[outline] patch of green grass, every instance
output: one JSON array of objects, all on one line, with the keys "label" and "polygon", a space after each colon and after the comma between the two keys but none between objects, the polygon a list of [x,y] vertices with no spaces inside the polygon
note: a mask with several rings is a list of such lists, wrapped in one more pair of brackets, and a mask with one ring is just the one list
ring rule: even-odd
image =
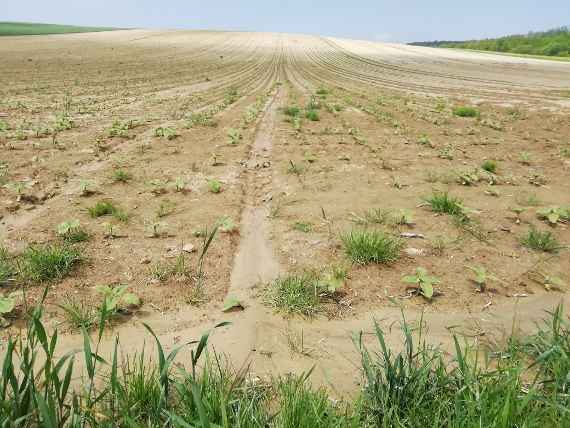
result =
[{"label": "patch of green grass", "polygon": [[481,168],[484,170],[493,174],[495,174],[497,170],[497,162],[494,160],[485,160],[482,165]]},{"label": "patch of green grass", "polygon": [[320,119],[318,112],[314,109],[309,109],[311,110],[307,110],[304,117],[312,121],[319,121]]},{"label": "patch of green grass", "polygon": [[4,247],[0,247],[0,285],[5,285],[15,278],[16,273],[16,269],[12,262],[11,258],[8,252]]},{"label": "patch of green grass", "polygon": [[0,22],[0,36],[10,36],[33,35],[59,34],[74,33],[97,32],[119,30],[119,28],[105,27],[88,27],[67,25],[20,22]]},{"label": "patch of green grass", "polygon": [[351,415],[342,409],[336,407],[329,397],[325,389],[321,388],[317,389],[313,389],[308,382],[311,371],[299,376],[291,375],[277,379],[276,391],[279,398],[279,404],[280,412],[277,413],[274,426],[278,427],[289,428],[345,427],[356,426],[357,419],[351,420]]},{"label": "patch of green grass", "polygon": [[77,330],[85,329],[90,330],[96,326],[98,322],[98,314],[95,308],[74,297],[68,296],[64,298],[64,302],[59,306],[64,312],[64,316],[66,321],[69,326]]},{"label": "patch of green grass", "polygon": [[480,111],[477,109],[473,107],[467,106],[459,106],[453,109],[453,114],[456,116],[468,118],[480,117]]},{"label": "patch of green grass", "polygon": [[106,201],[99,201],[93,206],[87,208],[89,215],[94,218],[110,215],[120,221],[124,222],[128,222],[128,214],[115,206],[113,203]]},{"label": "patch of green grass", "polygon": [[71,243],[75,243],[87,241],[89,239],[89,235],[81,226],[79,220],[71,220],[62,223],[58,225],[56,231],[57,235],[61,237],[65,242]]},{"label": "patch of green grass", "polygon": [[123,169],[120,169],[120,168],[113,171],[112,179],[116,182],[126,183],[132,179],[132,175],[128,172]]},{"label": "patch of green grass", "polygon": [[461,199],[454,197],[450,196],[447,192],[435,192],[425,200],[429,205],[432,211],[437,213],[441,213],[448,214],[454,216],[460,216],[464,214],[464,208]]},{"label": "patch of green grass", "polygon": [[81,262],[81,256],[78,249],[69,246],[49,245],[44,246],[30,247],[25,250],[20,259],[21,265],[21,269],[23,277],[33,282],[42,282],[60,279],[68,275],[77,263]]},{"label": "patch of green grass", "polygon": [[345,251],[349,258],[355,263],[361,264],[378,263],[386,264],[396,261],[400,256],[400,252],[403,246],[402,241],[379,231],[363,230],[355,230],[341,236]]},{"label": "patch of green grass", "polygon": [[558,241],[553,234],[549,231],[542,231],[532,228],[521,239],[521,244],[526,247],[537,251],[541,251],[550,253],[557,252],[561,247]]},{"label": "patch of green grass", "polygon": [[318,293],[318,276],[310,272],[305,272],[278,278],[268,286],[266,297],[266,302],[281,312],[306,316],[312,316],[319,312],[321,303]]},{"label": "patch of green grass", "polygon": [[293,106],[289,106],[285,107],[283,111],[286,116],[294,117],[298,117],[300,115],[301,111],[301,110],[298,106],[292,105]]},{"label": "patch of green grass", "polygon": [[293,226],[294,229],[301,232],[306,233],[308,233],[312,231],[312,227],[313,227],[310,223],[300,222],[295,222]]}]

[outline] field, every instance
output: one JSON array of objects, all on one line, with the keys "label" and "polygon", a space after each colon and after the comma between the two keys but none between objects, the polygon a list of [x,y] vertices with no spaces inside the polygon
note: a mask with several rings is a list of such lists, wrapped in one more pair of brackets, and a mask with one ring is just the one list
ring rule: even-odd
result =
[{"label": "field", "polygon": [[109,31],[116,30],[115,28],[105,27],[87,27],[67,25],[34,23],[10,22],[0,22],[0,36],[38,35],[40,35],[74,33]]},{"label": "field", "polygon": [[[359,332],[362,343],[373,348],[378,340],[372,320],[376,320],[388,345],[401,349],[401,333],[397,327],[403,313],[414,330],[421,324],[427,344],[440,346],[445,357],[456,350],[452,333],[471,344],[504,347],[510,334],[533,333],[535,323],[566,299],[570,260],[570,63],[311,36],[241,32],[124,30],[53,37],[14,38],[0,46],[3,63],[0,104],[0,278],[4,329],[0,330],[0,354],[5,352],[8,337],[23,334],[33,306],[43,301],[45,328],[59,331],[59,353],[84,346],[83,328],[97,336],[97,314],[104,299],[111,312],[108,328],[96,350],[109,359],[118,334],[122,352],[141,352],[155,342],[141,323],[150,325],[168,352],[195,338],[221,321],[232,322],[212,333],[209,344],[238,368],[246,365],[258,378],[311,371],[312,384],[327,386],[329,395],[347,400],[360,391],[362,350],[355,346],[354,335]],[[177,360],[190,361],[191,346],[181,349]]]}]

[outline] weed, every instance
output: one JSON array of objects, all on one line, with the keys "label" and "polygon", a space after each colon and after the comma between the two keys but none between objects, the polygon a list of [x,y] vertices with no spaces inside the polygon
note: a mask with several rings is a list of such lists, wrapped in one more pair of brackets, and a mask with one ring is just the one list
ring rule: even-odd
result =
[{"label": "weed", "polygon": [[319,121],[320,119],[319,115],[317,111],[313,109],[309,109],[311,110],[307,110],[305,114],[305,118],[311,121]]},{"label": "weed", "polygon": [[291,117],[297,117],[300,115],[301,111],[301,109],[297,106],[288,106],[284,108],[284,114]]},{"label": "weed", "polygon": [[231,145],[237,145],[243,138],[243,137],[242,133],[238,130],[233,128],[230,128],[227,133]]},{"label": "weed", "polygon": [[105,309],[111,314],[131,308],[141,306],[141,301],[138,295],[127,291],[128,285],[109,286],[107,285],[98,285],[94,289],[103,296]]},{"label": "weed", "polygon": [[462,201],[458,198],[450,196],[446,191],[442,193],[434,193],[425,200],[429,205],[432,211],[437,213],[441,213],[448,214],[454,216],[460,216],[464,215],[464,209]]},{"label": "weed", "polygon": [[58,114],[56,118],[56,120],[54,126],[55,131],[60,132],[66,130],[72,129],[74,125],[74,123],[71,117],[69,117],[67,113],[62,113],[64,114]]},{"label": "weed", "polygon": [[380,263],[391,263],[395,261],[399,258],[403,243],[399,240],[395,238],[378,231],[359,230],[355,230],[341,236],[344,247],[346,253],[352,261],[359,264]]},{"label": "weed", "polygon": [[174,184],[175,186],[175,191],[181,193],[186,192],[187,188],[186,189],[187,183],[185,179],[181,177],[177,177],[175,180]]},{"label": "weed", "polygon": [[277,310],[290,314],[296,314],[310,317],[319,312],[321,304],[318,293],[318,277],[313,273],[309,272],[306,272],[278,278],[269,285],[266,295],[266,301]]},{"label": "weed", "polygon": [[169,127],[159,127],[154,130],[154,136],[157,137],[165,138],[168,140],[172,140],[178,137],[179,135],[177,132],[175,128]]},{"label": "weed", "polygon": [[289,166],[287,170],[288,173],[293,174],[298,176],[302,174],[304,170],[303,166],[295,163],[291,160],[289,160]]},{"label": "weed", "polygon": [[494,160],[485,160],[482,165],[481,168],[486,171],[490,173],[495,174],[497,169],[497,162]]},{"label": "weed", "polygon": [[211,179],[207,181],[208,188],[211,193],[217,194],[221,192],[222,190],[222,185],[218,180],[214,179]]},{"label": "weed", "polygon": [[104,216],[111,215],[118,220],[124,222],[128,222],[128,214],[116,207],[113,203],[105,201],[99,201],[93,206],[87,208],[88,212],[91,217],[96,218]]},{"label": "weed", "polygon": [[134,128],[139,124],[133,120],[122,121],[118,120],[114,120],[110,129],[109,130],[109,137],[130,138],[131,136],[129,131]]},{"label": "weed", "polygon": [[128,172],[122,169],[116,169],[113,173],[112,177],[113,181],[117,182],[126,183],[132,179],[132,175]]},{"label": "weed", "polygon": [[74,243],[81,242],[85,241],[89,239],[89,235],[81,226],[79,220],[71,220],[62,223],[58,225],[56,231],[58,236],[59,236],[65,241],[69,243]]},{"label": "weed", "polygon": [[64,312],[65,319],[70,327],[81,330],[82,329],[89,330],[95,327],[98,322],[98,314],[95,308],[76,298],[71,296],[66,296],[62,304],[58,305]]},{"label": "weed", "polygon": [[294,229],[301,232],[306,233],[308,233],[312,231],[312,225],[309,223],[299,222],[295,222],[293,226]]},{"label": "weed", "polygon": [[16,269],[12,262],[11,258],[8,252],[5,248],[0,246],[0,286],[6,285],[10,282],[14,280],[16,273]]},{"label": "weed", "polygon": [[460,106],[453,109],[453,114],[460,117],[466,117],[471,118],[480,116],[480,114],[479,110],[473,107],[467,106]]},{"label": "weed", "polygon": [[530,153],[526,152],[522,152],[520,155],[520,162],[525,165],[530,165],[532,162],[532,156]]},{"label": "weed", "polygon": [[41,282],[60,279],[68,275],[74,267],[81,259],[81,255],[77,249],[67,246],[43,246],[39,247],[30,247],[25,250],[21,258],[21,267],[22,275],[27,279],[33,282]]},{"label": "weed", "polygon": [[159,218],[162,218],[167,216],[171,214],[175,211],[176,204],[173,202],[166,200],[161,202],[156,212],[156,216]]},{"label": "weed", "polygon": [[526,235],[521,238],[521,244],[526,247],[537,251],[541,251],[551,253],[557,252],[561,247],[558,241],[550,231],[540,231],[534,228],[531,228]]}]

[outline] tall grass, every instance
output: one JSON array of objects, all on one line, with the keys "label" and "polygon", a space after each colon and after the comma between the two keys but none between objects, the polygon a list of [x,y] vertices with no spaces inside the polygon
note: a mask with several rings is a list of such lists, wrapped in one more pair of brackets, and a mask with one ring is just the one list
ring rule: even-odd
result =
[{"label": "tall grass", "polygon": [[[402,320],[402,351],[395,351],[387,345],[382,329],[376,323],[374,333],[377,343],[373,348],[364,345],[362,333],[355,341],[361,360],[363,379],[360,393],[354,402],[338,403],[330,400],[326,390],[313,388],[309,382],[311,371],[300,376],[288,375],[269,382],[250,377],[248,365],[236,371],[216,354],[207,354],[208,334],[166,352],[160,340],[149,326],[145,326],[155,342],[155,358],[147,359],[145,352],[121,359],[119,337],[108,361],[99,351],[109,313],[103,302],[94,339],[83,329],[83,351],[60,354],[58,333],[49,334],[41,320],[47,288],[40,302],[29,316],[27,330],[20,338],[9,337],[4,352],[0,382],[0,426],[5,427],[244,427],[502,427],[567,426],[570,422],[570,325],[561,306],[555,309],[533,335],[525,337],[510,337],[506,347],[494,349],[481,359],[481,350],[466,345],[454,337],[455,351],[452,356],[426,343],[422,330],[415,330]],[[175,366],[177,356],[182,347],[192,347],[187,367]],[[78,385],[75,365],[78,359],[82,360],[85,374]]]}]

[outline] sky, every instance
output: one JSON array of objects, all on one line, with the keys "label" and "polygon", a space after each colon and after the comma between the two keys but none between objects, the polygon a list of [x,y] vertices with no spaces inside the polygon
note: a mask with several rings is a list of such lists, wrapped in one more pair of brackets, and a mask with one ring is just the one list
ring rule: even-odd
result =
[{"label": "sky", "polygon": [[0,10],[0,21],[18,21],[100,26],[188,29],[206,29],[291,32],[381,41],[398,42],[437,40],[460,40],[492,37],[543,30],[570,24],[570,0],[478,0],[471,2],[452,0],[314,0],[291,0],[287,1],[263,0],[200,0],[3,0]]}]

